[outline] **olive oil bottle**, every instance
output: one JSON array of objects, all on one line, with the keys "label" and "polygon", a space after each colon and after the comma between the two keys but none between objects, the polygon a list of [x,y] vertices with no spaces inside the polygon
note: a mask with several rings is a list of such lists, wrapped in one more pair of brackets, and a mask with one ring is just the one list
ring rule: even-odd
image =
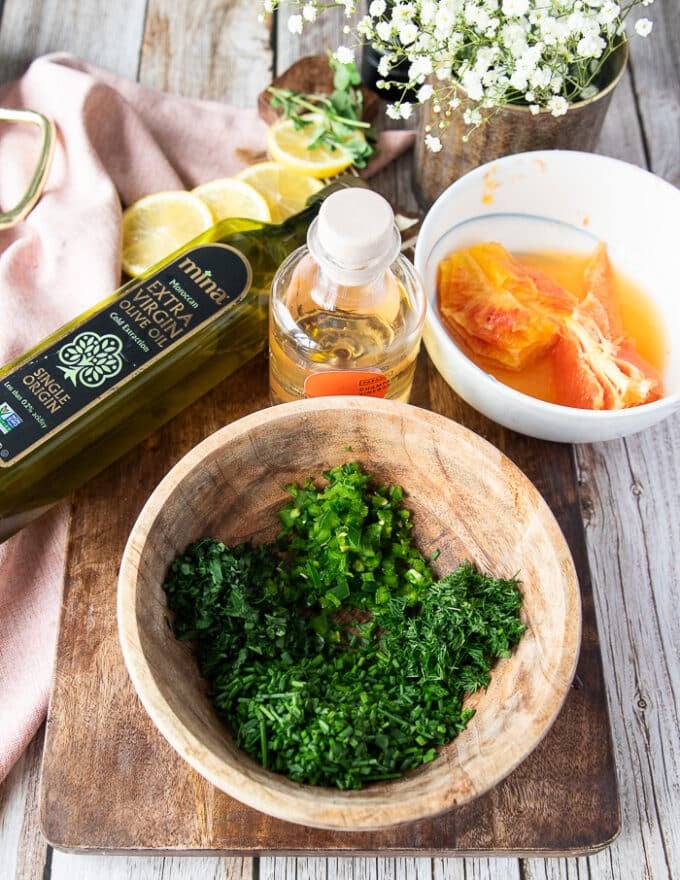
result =
[{"label": "olive oil bottle", "polygon": [[126,285],[0,370],[0,538],[1,542],[106,467],[264,348],[266,339],[270,281],[281,262],[305,241],[307,230],[325,196],[339,187],[353,184],[351,179],[328,186],[302,211],[278,225],[239,219],[222,221],[138,279]]}]

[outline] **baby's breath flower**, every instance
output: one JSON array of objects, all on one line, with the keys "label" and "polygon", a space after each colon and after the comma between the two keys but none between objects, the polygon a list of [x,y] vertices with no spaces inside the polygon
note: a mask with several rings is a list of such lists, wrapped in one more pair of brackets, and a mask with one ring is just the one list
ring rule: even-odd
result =
[{"label": "baby's breath flower", "polygon": [[569,105],[567,100],[561,96],[557,95],[553,95],[548,101],[546,106],[554,117],[558,117],[566,114],[568,110]]},{"label": "baby's breath flower", "polygon": [[478,109],[474,108],[466,108],[463,113],[463,117],[465,124],[470,125],[479,125],[482,121],[482,114]]},{"label": "baby's breath flower", "polygon": [[425,138],[425,142],[426,148],[430,151],[434,153],[439,153],[442,149],[442,143],[439,137],[430,134],[426,134]]},{"label": "baby's breath flower", "polygon": [[644,37],[648,36],[651,32],[653,27],[653,23],[650,19],[646,18],[639,18],[635,23],[635,31],[639,36]]},{"label": "baby's breath flower", "polygon": [[407,46],[413,43],[418,36],[418,28],[413,22],[402,26],[399,31],[399,38],[402,45]]},{"label": "baby's breath flower", "polygon": [[382,77],[387,77],[390,71],[390,57],[387,55],[382,55],[380,58],[377,69],[378,75]]},{"label": "baby's breath flower", "polygon": [[294,14],[296,15],[291,15],[288,19],[287,26],[290,33],[299,35],[302,34],[303,28],[303,20],[302,15]]},{"label": "baby's breath flower", "polygon": [[355,53],[353,49],[341,45],[335,52],[334,55],[337,61],[341,64],[352,64],[355,60]]},{"label": "baby's breath flower", "polygon": [[391,23],[387,21],[379,21],[376,26],[376,33],[379,39],[383,42],[389,41],[391,37],[393,32],[393,28]]},{"label": "baby's breath flower", "polygon": [[[378,67],[378,87],[389,87],[395,67],[404,64],[408,71],[408,86],[415,94],[418,105],[428,103],[434,112],[446,116],[436,126],[447,126],[453,113],[463,113],[464,122],[473,129],[484,122],[505,104],[522,104],[533,114],[546,110],[554,116],[564,115],[572,104],[596,96],[602,85],[600,74],[606,59],[628,40],[627,33],[647,37],[654,27],[649,17],[638,18],[633,25],[633,9],[652,5],[652,0],[445,0],[369,0],[365,14],[355,16],[359,0],[260,0],[265,15],[284,7],[293,12],[286,22],[291,33],[299,34],[326,9],[339,6],[349,17],[342,30],[347,36],[346,44],[335,51],[335,58],[343,65],[354,61],[354,48],[372,44],[382,52]],[[409,119],[414,107],[407,101],[389,103],[385,113],[394,120]],[[464,111],[456,88],[466,96]]]},{"label": "baby's breath flower", "polygon": [[518,17],[526,15],[529,9],[529,0],[503,0],[502,9],[503,14],[509,17]]},{"label": "baby's breath flower", "polygon": [[606,41],[597,35],[590,34],[581,38],[577,45],[577,53],[583,58],[599,58],[606,47]]}]

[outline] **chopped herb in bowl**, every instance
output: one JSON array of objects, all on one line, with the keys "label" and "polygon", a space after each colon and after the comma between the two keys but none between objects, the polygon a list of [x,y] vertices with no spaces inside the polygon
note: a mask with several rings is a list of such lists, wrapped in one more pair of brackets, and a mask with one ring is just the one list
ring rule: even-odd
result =
[{"label": "chopped herb in bowl", "polygon": [[199,664],[217,713],[230,725],[237,745],[268,769],[302,783],[353,789],[374,781],[394,778],[436,757],[436,749],[455,738],[475,712],[464,704],[465,696],[488,685],[495,660],[508,657],[526,629],[520,619],[521,597],[517,579],[494,579],[467,561],[439,580],[413,540],[411,512],[403,505],[403,490],[397,486],[378,486],[355,461],[324,472],[325,484],[319,488],[311,481],[286,487],[291,499],[278,514],[282,527],[276,542],[265,545],[242,544],[231,547],[212,539],[197,541],[172,563],[164,585],[177,639],[194,641]]}]

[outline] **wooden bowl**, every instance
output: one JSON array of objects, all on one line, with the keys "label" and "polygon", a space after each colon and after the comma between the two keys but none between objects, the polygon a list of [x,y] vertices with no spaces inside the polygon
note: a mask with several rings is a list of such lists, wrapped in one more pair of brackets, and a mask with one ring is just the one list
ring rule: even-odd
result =
[{"label": "wooden bowl", "polygon": [[[570,552],[554,517],[534,486],[508,458],[474,433],[440,416],[409,405],[376,399],[330,397],[284,404],[250,415],[216,432],[187,454],[163,479],[140,514],[125,548],[118,585],[119,634],[126,665],[143,705],[165,738],[195,770],[232,797],[277,818],[318,828],[353,831],[375,830],[436,815],[481,795],[510,773],[538,744],[558,714],[570,686],[580,645],[580,593]],[[261,767],[234,746],[230,732],[212,710],[190,646],[175,640],[170,628],[162,583],[172,559],[198,537],[214,537],[229,543],[271,540],[277,531],[276,512],[288,497],[282,487],[350,460],[358,460],[379,481],[401,484],[414,517],[414,534],[423,553],[442,552],[434,566],[442,576],[467,558],[498,577],[521,576],[524,621],[529,627],[512,657],[496,664],[489,688],[468,700],[477,710],[467,728],[432,761],[401,778],[349,792],[294,783]]]}]

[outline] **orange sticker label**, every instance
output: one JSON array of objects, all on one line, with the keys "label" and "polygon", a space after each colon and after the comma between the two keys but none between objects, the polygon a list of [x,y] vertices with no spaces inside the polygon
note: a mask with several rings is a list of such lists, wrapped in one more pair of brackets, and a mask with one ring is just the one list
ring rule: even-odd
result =
[{"label": "orange sticker label", "polygon": [[349,395],[358,395],[385,398],[389,384],[387,377],[380,372],[364,371],[325,371],[309,375],[305,380],[304,389],[307,398],[326,396]]}]

